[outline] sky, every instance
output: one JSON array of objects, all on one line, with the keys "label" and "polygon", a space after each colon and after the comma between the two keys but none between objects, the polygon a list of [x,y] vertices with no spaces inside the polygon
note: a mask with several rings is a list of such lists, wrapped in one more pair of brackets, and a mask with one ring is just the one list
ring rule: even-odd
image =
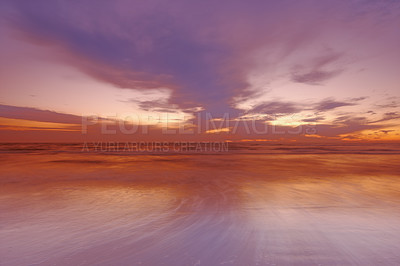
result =
[{"label": "sky", "polygon": [[219,140],[244,141],[248,140],[271,141],[400,141],[400,2],[385,0],[326,1],[322,0],[283,1],[208,1],[129,1],[125,0],[99,1],[13,1],[5,0],[0,2],[0,140],[14,142],[37,141],[124,140]]}]

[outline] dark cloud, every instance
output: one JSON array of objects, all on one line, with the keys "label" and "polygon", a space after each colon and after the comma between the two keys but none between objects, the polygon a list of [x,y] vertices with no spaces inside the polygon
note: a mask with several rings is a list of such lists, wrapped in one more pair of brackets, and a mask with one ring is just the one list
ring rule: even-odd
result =
[{"label": "dark cloud", "polygon": [[396,130],[381,130],[379,131],[385,134],[387,134],[391,132],[394,132]]},{"label": "dark cloud", "polygon": [[[97,79],[125,89],[147,89],[163,87],[173,90],[168,103],[142,102],[140,107],[145,110],[169,111],[174,108],[189,110],[195,106],[202,106],[208,111],[218,113],[230,112],[235,113],[232,102],[236,98],[246,99],[255,98],[260,92],[249,89],[248,72],[256,63],[254,57],[257,51],[264,50],[269,52],[262,60],[271,70],[276,69],[283,60],[293,55],[303,54],[303,49],[314,43],[324,31],[337,27],[353,19],[353,10],[363,10],[366,4],[362,1],[358,4],[338,3],[323,1],[259,1],[255,4],[249,4],[243,1],[231,0],[228,5],[225,1],[131,1],[124,0],[92,2],[88,1],[9,1],[5,0],[0,3],[1,16],[17,31],[32,43],[55,48],[59,53],[60,59]],[[290,70],[291,80],[295,82],[317,85],[337,76],[344,71],[343,64],[344,52],[326,49],[321,53],[316,52],[308,56],[312,59]],[[252,112],[275,113],[293,113],[301,110],[292,103],[263,103],[253,109]],[[317,106],[317,110],[323,111],[353,104],[327,101]],[[369,15],[375,12],[367,10]]]},{"label": "dark cloud", "polygon": [[20,119],[44,122],[64,123],[69,124],[82,124],[82,117],[74,115],[60,113],[48,110],[42,110],[34,108],[26,107],[21,107],[6,105],[0,105],[0,117],[8,118],[13,119]]},{"label": "dark cloud", "polygon": [[382,108],[396,108],[400,107],[400,102],[396,100],[391,100],[386,103],[384,104],[376,104],[377,107]]},{"label": "dark cloud", "polygon": [[363,96],[361,97],[351,98],[350,101],[355,102],[364,100],[370,98],[368,97]]},{"label": "dark cloud", "polygon": [[184,107],[176,105],[178,104],[173,104],[169,102],[165,99],[151,100],[129,99],[130,100],[125,100],[121,102],[129,103],[133,104],[141,109],[141,110],[153,112],[170,113],[176,113],[180,111],[182,112],[189,113],[193,113],[198,112],[202,109],[201,108],[195,107],[194,103],[186,105],[189,107]]},{"label": "dark cloud", "polygon": [[319,85],[323,82],[333,78],[339,75],[343,70],[323,71],[319,70],[315,70],[304,74],[293,73],[292,76],[292,81],[299,83],[303,83],[313,85]]},{"label": "dark cloud", "polygon": [[250,113],[266,114],[271,115],[289,114],[294,113],[301,111],[301,108],[296,105],[296,104],[289,102],[271,101],[273,102],[265,102],[258,105],[252,108],[249,112]]},{"label": "dark cloud", "polygon": [[310,123],[314,122],[318,122],[321,121],[325,119],[325,117],[320,116],[318,117],[304,119],[301,121],[306,122],[312,122]]},{"label": "dark cloud", "polygon": [[368,124],[360,123],[360,121],[350,121],[350,120],[345,123],[340,125],[336,124],[320,124],[316,125],[316,134],[323,136],[332,137],[336,137],[340,135],[346,134],[350,134],[356,132],[363,131],[361,130],[377,129],[382,128],[382,126],[376,125],[370,125]]},{"label": "dark cloud", "polygon": [[159,101],[134,101],[138,104],[139,108],[145,111],[154,111],[165,112],[169,112],[173,113],[177,111],[176,108],[176,106],[174,106],[168,103]]},{"label": "dark cloud", "polygon": [[334,119],[336,120],[333,121],[333,125],[341,124],[342,125],[363,125],[367,124],[367,118],[365,117],[356,117],[349,115],[343,115],[345,116],[340,116]]},{"label": "dark cloud", "polygon": [[400,114],[397,112],[386,112],[381,119],[369,122],[372,123],[374,123],[383,122],[396,119],[400,119]]},{"label": "dark cloud", "polygon": [[[155,7],[151,4],[118,1],[114,3],[108,2],[102,2],[94,8],[90,5],[83,3],[69,3],[62,1],[38,1],[21,4],[16,2],[12,4],[15,8],[10,19],[22,32],[26,33],[25,37],[50,45],[59,47],[62,51],[63,59],[93,77],[122,88],[144,89],[160,87],[167,87],[174,90],[171,101],[175,104],[182,104],[181,97],[189,97],[194,101],[204,104],[211,103],[215,101],[226,102],[230,96],[227,90],[232,87],[246,87],[241,84],[223,84],[218,69],[223,59],[231,55],[229,47],[222,48],[212,40],[203,41],[196,36],[201,29],[197,24],[192,27],[185,14],[178,11],[174,14]],[[172,9],[167,5],[158,3],[168,9]]]},{"label": "dark cloud", "polygon": [[326,81],[335,77],[342,73],[345,70],[334,68],[332,70],[331,64],[336,62],[341,59],[344,55],[341,53],[334,52],[330,50],[327,50],[325,55],[315,58],[311,60],[305,65],[301,64],[294,67],[291,74],[291,79],[293,82],[302,83],[313,85],[319,85]]},{"label": "dark cloud", "polygon": [[396,112],[388,112],[384,114],[386,116],[393,117],[397,117],[400,115]]},{"label": "dark cloud", "polygon": [[315,105],[314,109],[321,112],[330,110],[345,106],[351,106],[356,105],[355,103],[351,102],[345,102],[337,101],[333,99],[326,99]]},{"label": "dark cloud", "polygon": [[[331,12],[331,6],[338,6],[337,3],[318,5],[319,1],[304,3],[289,1],[261,1],[254,5],[239,1],[230,1],[228,6],[223,1],[169,2],[155,0],[149,1],[100,1],[95,4],[85,1],[38,1],[3,1],[3,16],[28,39],[33,43],[56,47],[62,59],[93,77],[121,88],[142,89],[165,87],[173,90],[170,103],[186,108],[191,107],[187,102],[204,106],[208,111],[225,112],[230,108],[234,97],[255,97],[257,93],[248,89],[247,72],[254,62],[250,62],[254,52],[260,49],[282,47],[282,51],[276,52],[276,59],[266,58],[272,67],[276,67],[275,62],[294,54],[318,37],[325,25],[319,24],[321,12]],[[331,68],[331,64],[341,58],[342,54],[328,50],[326,54],[315,58],[303,70],[292,73],[295,82],[320,83],[339,74],[343,70]],[[341,9],[347,6],[341,3]],[[331,15],[335,18],[340,13]],[[281,25],[278,29],[275,25]]]}]

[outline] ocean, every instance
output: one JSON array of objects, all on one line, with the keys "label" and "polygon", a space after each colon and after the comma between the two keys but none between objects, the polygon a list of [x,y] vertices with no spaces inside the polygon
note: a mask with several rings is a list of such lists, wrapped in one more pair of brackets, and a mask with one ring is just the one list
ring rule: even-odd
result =
[{"label": "ocean", "polygon": [[94,149],[95,143],[89,143],[85,149],[83,143],[3,143],[0,147],[0,265],[400,265],[400,144],[312,144],[230,143],[223,149],[174,148],[174,144],[169,143],[162,149],[130,149],[102,148]]}]

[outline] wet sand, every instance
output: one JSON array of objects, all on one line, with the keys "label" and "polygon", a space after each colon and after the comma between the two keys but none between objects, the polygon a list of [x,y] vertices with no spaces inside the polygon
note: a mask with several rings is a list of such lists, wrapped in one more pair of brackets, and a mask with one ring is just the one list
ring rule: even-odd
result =
[{"label": "wet sand", "polygon": [[400,155],[392,148],[387,150],[375,147],[355,149],[332,147],[314,150],[303,147],[277,147],[281,149],[242,147],[229,152],[210,154],[173,154],[83,153],[69,147],[36,145],[28,146],[3,147],[0,158],[0,265],[400,265]]}]

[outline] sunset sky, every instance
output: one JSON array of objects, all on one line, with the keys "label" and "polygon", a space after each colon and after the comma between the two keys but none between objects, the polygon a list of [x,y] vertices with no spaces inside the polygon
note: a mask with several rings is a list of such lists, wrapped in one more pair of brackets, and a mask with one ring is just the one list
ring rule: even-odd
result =
[{"label": "sunset sky", "polygon": [[[0,1],[0,141],[79,141],[85,139],[141,140],[204,139],[287,141],[332,141],[371,140],[375,141],[400,140],[400,2],[360,0],[348,1],[232,1],[130,1],[126,0],[110,1]],[[100,124],[108,123],[113,127],[115,121],[125,121],[129,126],[140,125],[135,134],[125,134],[116,128],[117,134],[102,134]],[[82,124],[86,116],[95,117],[86,133],[82,134]],[[246,122],[259,129],[264,126],[270,127],[268,131],[247,130]],[[186,133],[176,130],[167,135],[161,128],[176,129],[183,126]]]}]

